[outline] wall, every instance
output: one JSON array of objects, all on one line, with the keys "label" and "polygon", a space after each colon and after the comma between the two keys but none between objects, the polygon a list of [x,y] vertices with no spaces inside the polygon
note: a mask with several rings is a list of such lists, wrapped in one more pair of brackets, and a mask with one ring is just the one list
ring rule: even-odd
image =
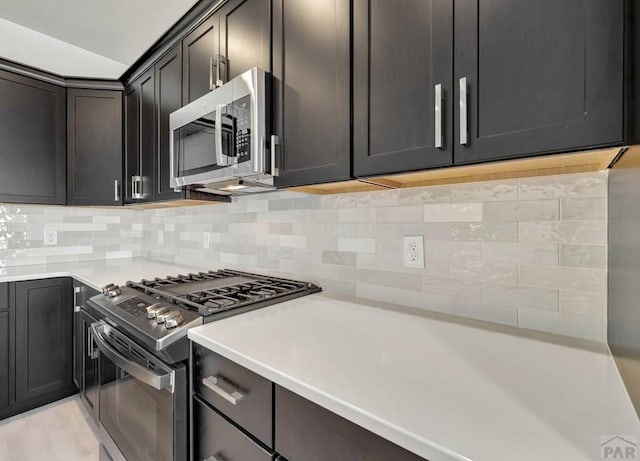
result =
[{"label": "wall", "polygon": [[[607,172],[600,172],[410,189],[325,196],[314,196],[285,191],[238,198],[234,203],[175,209],[148,210],[144,212],[143,255],[150,258],[215,268],[228,267],[314,281],[330,292],[379,300],[522,327],[601,341],[606,341],[607,271]],[[426,269],[404,269],[401,256],[402,236],[425,235]],[[210,248],[203,248],[203,232],[209,232]]]},{"label": "wall", "polygon": [[609,197],[609,292],[608,311],[609,343],[628,391],[637,411],[640,412],[640,336],[637,329],[640,324],[640,186],[640,148],[632,147],[622,158],[610,172]]},{"label": "wall", "polygon": [[[139,211],[127,209],[76,208],[68,207],[0,204],[0,267],[61,262],[119,258],[140,256],[142,251],[141,241],[143,214]],[[44,246],[44,228],[56,229],[58,233],[58,246]]]}]

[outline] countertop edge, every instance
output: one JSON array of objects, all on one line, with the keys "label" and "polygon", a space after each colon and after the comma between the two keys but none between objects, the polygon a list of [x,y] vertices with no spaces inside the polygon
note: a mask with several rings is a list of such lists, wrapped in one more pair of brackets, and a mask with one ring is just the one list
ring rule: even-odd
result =
[{"label": "countertop edge", "polygon": [[7,283],[24,281],[48,279],[50,278],[67,277],[73,278],[78,281],[98,291],[102,291],[102,286],[97,285],[96,283],[77,274],[69,271],[55,271],[51,272],[46,272],[25,274],[8,276],[0,276],[0,283]]},{"label": "countertop edge", "polygon": [[393,424],[389,423],[346,402],[335,398],[309,385],[268,366],[218,342],[191,329],[188,333],[189,339],[198,344],[223,356],[289,390],[393,443],[417,455],[432,461],[471,461],[471,459],[428,440],[424,439]]}]

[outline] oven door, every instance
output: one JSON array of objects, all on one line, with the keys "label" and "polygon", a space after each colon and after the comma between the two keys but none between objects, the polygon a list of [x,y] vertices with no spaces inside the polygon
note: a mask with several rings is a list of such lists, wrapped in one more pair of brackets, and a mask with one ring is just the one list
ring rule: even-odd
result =
[{"label": "oven door", "polygon": [[265,140],[266,126],[265,89],[266,75],[264,71],[254,68],[178,110],[170,114],[170,177],[172,187],[191,185],[207,185],[250,176],[260,176],[265,174],[266,166],[266,144]]},{"label": "oven door", "polygon": [[142,348],[125,335],[105,322],[98,322],[91,325],[93,340],[100,353],[99,421],[101,430],[107,433],[110,440],[104,442],[106,446],[115,445],[120,453],[111,455],[115,459],[121,456],[130,461],[173,461],[187,459],[187,407],[186,370],[183,364],[176,366],[166,364]]}]

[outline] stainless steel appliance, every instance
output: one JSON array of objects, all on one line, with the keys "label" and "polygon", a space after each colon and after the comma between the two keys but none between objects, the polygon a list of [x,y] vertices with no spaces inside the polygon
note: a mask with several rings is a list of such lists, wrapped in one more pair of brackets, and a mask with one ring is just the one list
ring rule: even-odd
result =
[{"label": "stainless steel appliance", "polygon": [[267,116],[268,110],[266,101],[267,75],[262,69],[254,68],[170,114],[170,183],[172,187],[191,186],[197,190],[228,194],[237,193],[262,192],[273,188],[273,178],[277,173],[275,167],[275,153],[278,137],[272,136],[267,141]]},{"label": "stainless steel appliance", "polygon": [[182,461],[188,458],[188,398],[187,391],[189,346],[187,336],[188,328],[319,291],[319,287],[309,283],[228,270],[220,270],[131,282],[121,287],[112,284],[105,286],[102,293],[91,298],[88,302],[100,314],[101,320],[91,325],[92,346],[99,359],[98,421],[101,434],[101,459],[119,461]]}]

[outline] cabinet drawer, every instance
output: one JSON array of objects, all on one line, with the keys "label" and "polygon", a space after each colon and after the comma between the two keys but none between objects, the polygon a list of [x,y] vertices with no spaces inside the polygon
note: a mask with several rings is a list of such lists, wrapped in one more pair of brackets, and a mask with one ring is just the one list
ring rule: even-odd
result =
[{"label": "cabinet drawer", "polygon": [[225,358],[197,344],[193,344],[194,392],[205,401],[239,425],[267,446],[273,447],[273,426],[272,422],[273,400],[272,382]]},{"label": "cabinet drawer", "polygon": [[0,283],[0,310],[4,310],[9,309],[9,284],[7,283]]},{"label": "cabinet drawer", "polygon": [[424,461],[422,458],[339,416],[277,385],[275,391],[275,424],[277,428],[275,439],[275,450],[289,461],[333,461],[337,460],[398,461]]},{"label": "cabinet drawer", "polygon": [[194,436],[194,461],[218,460],[233,461],[269,461],[273,459],[273,455],[265,450],[216,412],[210,408],[195,396],[193,400]]}]

